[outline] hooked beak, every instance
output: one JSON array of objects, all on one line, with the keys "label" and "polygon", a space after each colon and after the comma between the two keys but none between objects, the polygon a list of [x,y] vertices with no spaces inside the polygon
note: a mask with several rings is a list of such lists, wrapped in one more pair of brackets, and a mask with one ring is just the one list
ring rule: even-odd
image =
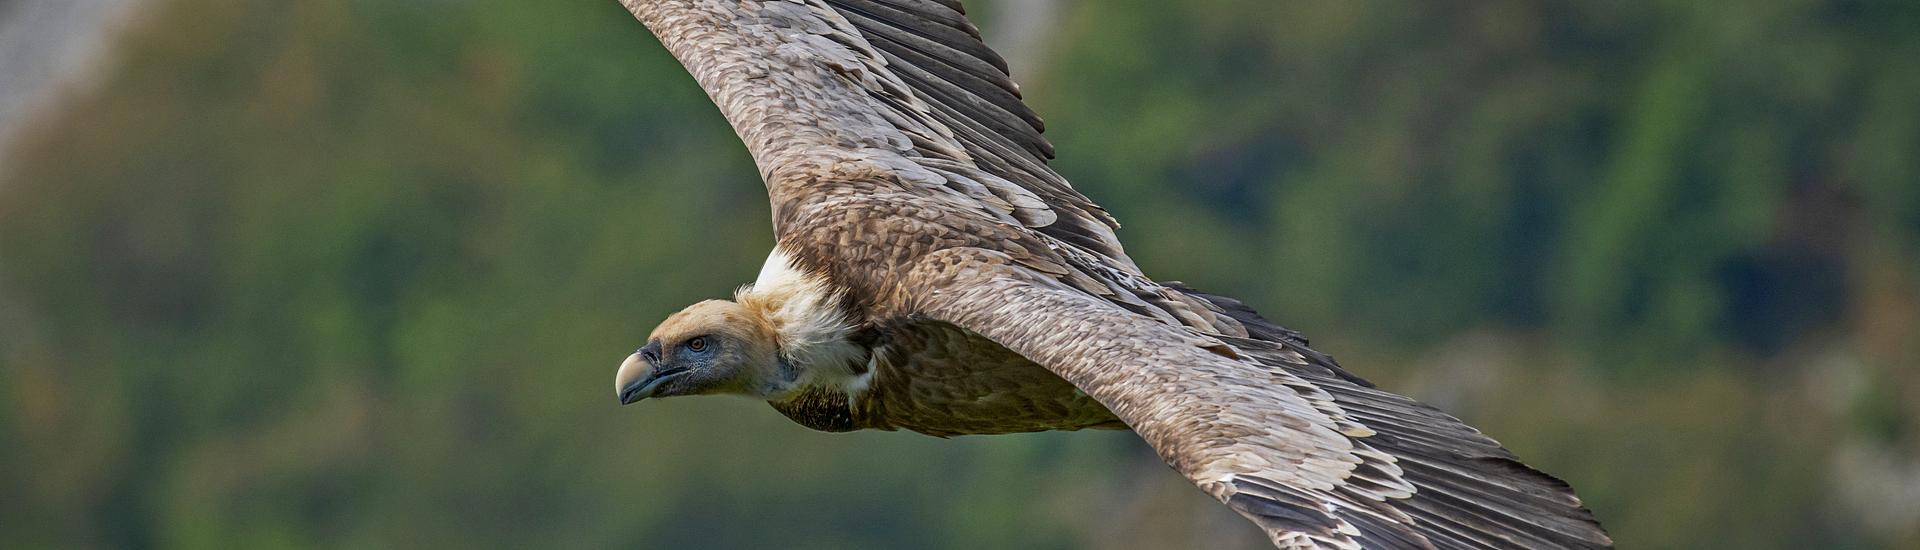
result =
[{"label": "hooked beak", "polygon": [[664,381],[671,378],[675,373],[670,373],[661,377],[650,361],[646,360],[641,353],[635,352],[625,359],[616,373],[616,394],[623,406],[652,396],[656,388]]}]

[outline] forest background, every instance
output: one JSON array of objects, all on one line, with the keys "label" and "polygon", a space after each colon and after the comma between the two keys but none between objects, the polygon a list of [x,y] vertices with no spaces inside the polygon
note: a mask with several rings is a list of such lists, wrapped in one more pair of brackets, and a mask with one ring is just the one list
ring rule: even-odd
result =
[{"label": "forest background", "polygon": [[[618,408],[609,389],[613,368],[667,312],[750,281],[771,243],[765,195],[744,150],[703,94],[634,19],[612,0],[145,0],[127,17],[91,78],[46,101],[0,155],[0,457],[0,547],[210,547],[1259,548],[1259,533],[1180,479],[1128,433],[1061,433],[941,440],[908,433],[815,434],[748,400],[686,399]],[[1243,298],[1374,381],[1457,414],[1576,487],[1625,548],[1920,548],[1920,3],[1892,1],[1369,2],[973,0],[967,4],[991,41],[1004,50],[1060,152],[1054,166],[1126,224],[1120,236],[1148,274]]]}]

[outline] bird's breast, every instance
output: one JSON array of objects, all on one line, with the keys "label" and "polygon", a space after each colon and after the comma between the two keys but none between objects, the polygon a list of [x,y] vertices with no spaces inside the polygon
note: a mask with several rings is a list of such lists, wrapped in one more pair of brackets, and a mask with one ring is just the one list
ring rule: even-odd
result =
[{"label": "bird's breast", "polygon": [[1126,427],[1104,406],[1042,366],[982,336],[949,324],[935,321],[919,320],[888,324],[873,354],[875,372],[866,390],[851,397],[850,405],[858,420],[878,429],[904,429],[941,436]]}]

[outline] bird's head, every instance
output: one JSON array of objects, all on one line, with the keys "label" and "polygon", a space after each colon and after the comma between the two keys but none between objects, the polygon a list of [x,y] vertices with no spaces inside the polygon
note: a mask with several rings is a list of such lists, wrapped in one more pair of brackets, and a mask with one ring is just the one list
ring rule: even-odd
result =
[{"label": "bird's head", "polygon": [[780,363],[775,333],[762,315],[733,301],[711,300],[695,304],[669,317],[653,331],[645,345],[626,358],[617,371],[615,389],[622,405],[652,397],[713,394],[732,394],[764,397],[781,391]]}]

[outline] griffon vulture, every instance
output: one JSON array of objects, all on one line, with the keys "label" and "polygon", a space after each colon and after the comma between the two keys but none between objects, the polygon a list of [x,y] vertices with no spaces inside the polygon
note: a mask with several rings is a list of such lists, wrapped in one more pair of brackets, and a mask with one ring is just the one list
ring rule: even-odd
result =
[{"label": "griffon vulture", "polygon": [[777,243],[756,280],[729,300],[699,302],[667,318],[617,370],[615,389],[621,403],[671,396],[731,393],[761,399],[803,426],[828,431],[905,429],[940,436],[1096,428],[1131,429],[1198,487],[1257,524],[1280,548],[1596,548],[1612,543],[1566,483],[1528,467],[1493,440],[1441,411],[1374,387],[1239,301],[1148,278],[1129,258],[1115,236],[1116,221],[1047,166],[1054,152],[999,56],[985,45],[956,0],[622,0],[706,90],[749,149],[770,194]]}]

